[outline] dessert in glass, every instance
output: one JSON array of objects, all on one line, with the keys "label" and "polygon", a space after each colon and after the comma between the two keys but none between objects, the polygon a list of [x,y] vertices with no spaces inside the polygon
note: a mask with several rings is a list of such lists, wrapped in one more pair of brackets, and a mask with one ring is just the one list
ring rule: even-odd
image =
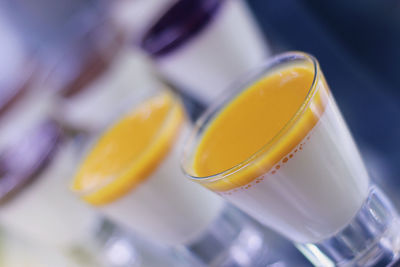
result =
[{"label": "dessert in glass", "polygon": [[182,93],[195,99],[204,104],[209,104],[237,75],[258,64],[269,55],[269,48],[245,1],[239,0],[189,0],[171,1],[170,6],[163,11],[143,33],[139,44],[143,51],[150,56],[159,72],[168,80],[174,84]]},{"label": "dessert in glass", "polygon": [[[206,265],[237,264],[241,266],[266,266],[272,259],[273,249],[266,251],[265,241],[258,227],[244,215],[231,207],[226,207],[222,199],[203,188],[187,180],[179,168],[180,153],[184,138],[190,127],[185,119],[183,107],[178,97],[168,89],[150,90],[148,95],[128,105],[128,109],[120,113],[119,117],[91,146],[78,169],[71,187],[83,200],[97,208],[102,214],[129,230],[157,242],[171,246],[175,252],[192,265]],[[238,253],[244,257],[247,265],[237,261]],[[257,265],[258,260],[263,260],[262,265]]]},{"label": "dessert in glass", "polygon": [[243,79],[200,118],[186,146],[182,164],[185,172],[190,179],[217,193],[262,223],[290,239],[316,266],[371,266],[375,264],[387,264],[397,259],[400,239],[397,213],[385,196],[370,180],[360,155],[326,82],[316,59],[304,53],[293,52],[276,56]]}]

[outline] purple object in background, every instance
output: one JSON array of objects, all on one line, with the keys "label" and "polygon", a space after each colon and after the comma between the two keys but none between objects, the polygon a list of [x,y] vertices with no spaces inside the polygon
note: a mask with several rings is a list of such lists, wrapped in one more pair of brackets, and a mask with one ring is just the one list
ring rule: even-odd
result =
[{"label": "purple object in background", "polygon": [[[41,92],[32,92],[33,85],[38,81],[38,77],[40,70],[37,63],[29,53],[27,48],[8,22],[2,17],[0,17],[0,32],[3,38],[0,47],[0,56],[2,60],[0,64],[0,154],[0,202],[6,201],[32,179],[51,157],[61,136],[61,130],[54,121],[42,115],[37,121],[35,116],[31,117],[30,102],[25,100],[33,93],[40,94]],[[35,101],[40,101],[41,97],[36,97]],[[34,119],[33,124],[28,119]],[[43,101],[49,100],[46,97]],[[26,120],[22,117],[29,118]]]},{"label": "purple object in background", "polygon": [[179,0],[171,6],[158,18],[154,24],[149,26],[140,43],[140,47],[148,54],[155,64],[159,72],[184,95],[194,99],[203,104],[207,105],[226,88],[237,76],[260,63],[269,55],[269,49],[245,2],[240,0],[209,0],[205,1],[195,0]]},{"label": "purple object in background", "polygon": [[210,21],[215,17],[217,12],[225,0],[184,1],[186,0],[174,4],[147,32],[140,43],[143,50],[153,57],[162,56],[171,52],[183,45],[205,28]]},{"label": "purple object in background", "polygon": [[25,134],[22,139],[11,144],[0,152],[0,203],[8,200],[16,193],[33,180],[40,171],[42,169],[49,163],[53,155],[56,151],[57,145],[61,139],[61,130],[55,122],[51,120],[47,120],[38,125]]}]

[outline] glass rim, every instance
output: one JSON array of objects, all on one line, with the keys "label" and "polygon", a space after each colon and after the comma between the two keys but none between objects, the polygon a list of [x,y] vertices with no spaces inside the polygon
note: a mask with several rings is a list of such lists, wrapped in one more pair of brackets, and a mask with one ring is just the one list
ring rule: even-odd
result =
[{"label": "glass rim", "polygon": [[[191,132],[185,142],[181,162],[181,169],[185,175],[189,179],[198,183],[209,183],[224,179],[245,168],[269,151],[271,145],[280,139],[281,135],[287,132],[299,120],[309,104],[315,93],[319,75],[321,72],[319,64],[316,58],[308,53],[297,51],[291,51],[278,54],[268,59],[259,65],[245,73],[224,90],[223,95],[215,102],[197,119]],[[295,59],[304,59],[308,61],[312,64],[313,72],[313,79],[305,98],[300,106],[295,113],[281,129],[269,140],[251,155],[244,160],[229,168],[214,174],[206,176],[199,176],[195,175],[191,168],[193,161],[192,157],[196,150],[196,141],[201,134],[202,128],[206,127],[212,122],[219,112],[248,87],[258,81],[258,79],[265,76],[276,68]],[[207,120],[211,117],[211,120]]]},{"label": "glass rim", "polygon": [[[101,182],[87,188],[75,188],[75,179],[83,163],[99,141],[108,131],[113,129],[123,118],[136,109],[143,103],[149,100],[153,97],[155,97],[164,93],[171,95],[172,99],[172,103],[167,112],[160,126],[154,135],[153,140],[156,140],[161,135],[173,116],[177,104],[182,105],[180,97],[172,89],[165,85],[154,90],[148,94],[140,97],[137,101],[133,101],[132,106],[121,111],[118,116],[116,116],[107,123],[107,126],[100,130],[88,143],[82,153],[76,166],[71,180],[69,184],[69,189],[79,197],[86,197],[96,193],[110,185],[124,174],[136,161],[130,162],[125,170],[121,172],[121,175],[113,176],[106,178]],[[145,153],[148,147],[147,148],[140,153]]]}]

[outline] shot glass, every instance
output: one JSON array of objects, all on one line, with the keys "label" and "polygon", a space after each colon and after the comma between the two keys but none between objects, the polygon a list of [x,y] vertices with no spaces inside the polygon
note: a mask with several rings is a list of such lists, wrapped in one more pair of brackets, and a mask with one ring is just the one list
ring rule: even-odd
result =
[{"label": "shot glass", "polygon": [[234,208],[227,206],[223,200],[200,186],[192,183],[185,178],[179,167],[180,154],[184,139],[191,126],[185,118],[183,107],[179,98],[163,85],[154,90],[150,90],[147,95],[128,103],[126,110],[121,112],[93,142],[76,173],[71,189],[83,200],[94,207],[103,215],[124,228],[145,238],[170,247],[174,253],[183,263],[193,266],[264,266],[278,262],[282,259],[276,259],[273,248],[264,237],[262,229],[246,216]]},{"label": "shot glass", "polygon": [[385,195],[371,182],[359,152],[326,82],[317,60],[306,53],[290,52],[276,56],[241,79],[199,119],[185,147],[182,166],[189,179],[217,193],[262,223],[292,240],[308,259],[317,266],[370,266],[390,264],[398,259],[400,235],[398,215]]}]

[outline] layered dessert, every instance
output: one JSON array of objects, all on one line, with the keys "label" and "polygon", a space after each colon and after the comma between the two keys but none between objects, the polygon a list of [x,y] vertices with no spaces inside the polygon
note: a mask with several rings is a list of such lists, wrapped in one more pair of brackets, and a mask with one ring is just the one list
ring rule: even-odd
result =
[{"label": "layered dessert", "polygon": [[233,98],[225,100],[221,108],[208,113],[203,120],[208,123],[199,127],[198,135],[193,137],[193,154],[187,154],[185,169],[192,179],[221,195],[264,224],[276,230],[292,240],[301,243],[318,242],[334,234],[345,227],[352,219],[361,207],[368,194],[369,178],[357,149],[325,81],[315,62],[305,60],[288,63],[282,62],[279,67],[271,67],[253,77],[251,81],[242,86],[247,89],[240,92]]},{"label": "layered dessert", "polygon": [[112,126],[95,142],[83,161],[76,174],[72,187],[85,201],[97,207],[102,213],[121,225],[148,238],[170,245],[181,245],[190,242],[200,236],[210,223],[219,213],[223,205],[221,199],[199,186],[185,180],[179,168],[179,154],[183,136],[186,132],[188,127],[185,123],[183,109],[179,100],[169,92],[164,92],[152,97],[144,101],[120,119]]},{"label": "layered dessert", "polygon": [[255,66],[268,56],[269,50],[246,4],[240,0],[194,0],[190,1],[183,0],[174,2],[149,28],[143,36],[140,45],[145,52],[152,58],[160,72],[183,92],[205,104],[208,104],[241,73]]}]

